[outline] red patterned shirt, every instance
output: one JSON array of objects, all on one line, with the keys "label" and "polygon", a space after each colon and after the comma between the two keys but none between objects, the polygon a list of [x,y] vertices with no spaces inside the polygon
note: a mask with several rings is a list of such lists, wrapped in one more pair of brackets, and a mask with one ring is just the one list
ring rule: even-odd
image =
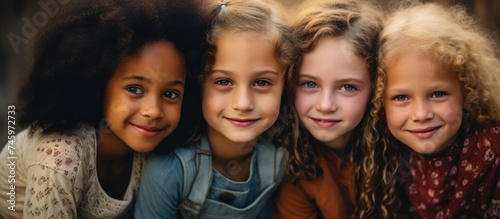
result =
[{"label": "red patterned shirt", "polygon": [[416,153],[412,153],[406,166],[411,172],[402,181],[406,195],[411,205],[411,212],[415,218],[500,218],[500,126],[476,130],[467,130],[448,151],[441,155],[434,157],[427,157]]}]

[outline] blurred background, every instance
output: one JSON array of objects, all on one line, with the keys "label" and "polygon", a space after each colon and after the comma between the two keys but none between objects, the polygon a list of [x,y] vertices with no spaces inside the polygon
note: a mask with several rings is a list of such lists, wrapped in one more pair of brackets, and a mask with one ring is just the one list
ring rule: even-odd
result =
[{"label": "blurred background", "polygon": [[[10,104],[16,106],[16,99],[19,89],[24,81],[31,62],[30,49],[30,41],[35,36],[38,29],[43,27],[57,11],[59,7],[64,7],[64,4],[72,2],[70,0],[0,0],[0,36],[1,34],[0,46],[0,149],[7,143],[7,108]],[[461,4],[466,7],[471,15],[475,16],[483,27],[490,32],[493,39],[500,44],[500,0],[430,0],[422,2],[436,2],[447,5],[454,4]],[[283,4],[288,11],[293,11],[303,0],[276,0]],[[372,0],[378,3],[382,9],[389,9],[400,1],[398,0]],[[20,132],[19,127],[16,127],[16,133]]]}]

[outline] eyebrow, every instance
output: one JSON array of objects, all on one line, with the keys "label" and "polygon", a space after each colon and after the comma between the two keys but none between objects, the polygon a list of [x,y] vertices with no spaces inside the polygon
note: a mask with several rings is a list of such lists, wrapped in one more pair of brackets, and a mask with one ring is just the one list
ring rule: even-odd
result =
[{"label": "eyebrow", "polygon": [[[365,84],[365,81],[355,78],[345,78],[347,79],[342,79],[335,82],[341,83],[354,82]],[[319,78],[311,75],[305,74],[299,74],[298,78],[306,78],[314,80],[320,80]]]},{"label": "eyebrow", "polygon": [[[272,74],[280,76],[278,75],[280,74],[276,72],[271,70],[264,70],[260,71],[252,72],[253,73],[257,73],[258,76],[268,74]],[[230,71],[217,69],[215,69],[210,72],[211,73],[216,73],[216,72],[228,75],[236,74],[235,73]]]},{"label": "eyebrow", "polygon": [[[153,83],[152,82],[150,79],[145,77],[136,75],[132,75],[132,76],[125,77],[121,80],[136,80],[143,81],[149,84]],[[168,85],[173,85],[171,86],[180,85],[184,86],[186,84],[182,81],[178,80],[176,80],[168,82]]]}]

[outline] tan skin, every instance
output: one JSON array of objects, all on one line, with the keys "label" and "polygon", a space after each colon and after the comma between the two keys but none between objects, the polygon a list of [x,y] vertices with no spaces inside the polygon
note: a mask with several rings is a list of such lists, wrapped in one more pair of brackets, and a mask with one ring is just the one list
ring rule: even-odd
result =
[{"label": "tan skin", "polygon": [[212,152],[212,166],[226,177],[234,181],[246,181],[250,175],[250,162],[252,151],[256,144],[258,136],[271,127],[276,120],[279,113],[280,106],[278,101],[281,97],[284,84],[283,76],[284,68],[274,57],[274,43],[263,37],[252,33],[229,32],[217,40],[217,51],[215,55],[215,62],[210,72],[204,80],[203,85],[203,113],[208,125],[207,136]]},{"label": "tan skin", "polygon": [[134,152],[150,152],[166,137],[174,130],[178,123],[181,109],[182,97],[184,91],[185,71],[182,57],[177,51],[172,43],[164,41],[147,44],[138,55],[125,60],[118,68],[107,84],[105,95],[104,113],[108,127],[101,128],[98,135],[97,158],[96,165],[99,182],[104,191],[112,198],[121,199],[126,191],[132,174]]}]

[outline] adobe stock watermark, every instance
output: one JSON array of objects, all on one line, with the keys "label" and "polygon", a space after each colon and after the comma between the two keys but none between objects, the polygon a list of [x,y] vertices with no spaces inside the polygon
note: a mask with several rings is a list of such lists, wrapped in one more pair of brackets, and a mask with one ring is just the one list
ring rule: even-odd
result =
[{"label": "adobe stock watermark", "polygon": [[44,27],[48,22],[50,18],[55,16],[60,10],[60,5],[65,5],[71,0],[40,0],[36,3],[42,8],[33,14],[31,19],[25,16],[21,18],[22,25],[19,33],[9,32],[7,35],[7,37],[14,50],[16,54],[19,52],[19,47],[22,43],[26,45],[29,41],[35,37],[38,32],[40,28]]},{"label": "adobe stock watermark", "polygon": [[9,105],[7,114],[8,120],[7,129],[8,127],[8,142],[6,146],[8,151],[7,161],[7,165],[9,168],[9,173],[8,177],[7,182],[9,186],[8,198],[6,201],[9,203],[8,210],[15,211],[16,197],[16,185],[15,187],[16,179],[16,159],[17,161],[15,144],[16,138],[16,133],[15,129],[16,121],[15,113],[16,107],[13,105]]}]

